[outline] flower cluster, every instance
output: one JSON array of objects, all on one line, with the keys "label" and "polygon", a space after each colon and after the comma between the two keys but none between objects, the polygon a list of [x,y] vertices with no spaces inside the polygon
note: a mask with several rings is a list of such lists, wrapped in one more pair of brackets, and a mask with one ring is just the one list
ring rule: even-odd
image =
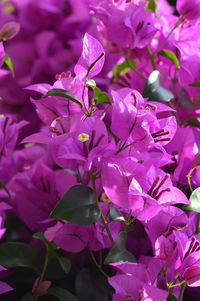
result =
[{"label": "flower cluster", "polygon": [[[198,300],[200,281],[200,103],[199,44],[200,2],[196,0],[192,6],[187,0],[177,0],[176,14],[165,0],[100,0],[83,0],[73,1],[51,0],[33,1],[7,0],[0,3],[3,24],[0,30],[0,78],[2,115],[0,115],[0,216],[1,222],[0,265],[3,282],[0,282],[0,293],[6,293],[4,297],[33,301],[57,297],[58,300],[168,301]],[[24,280],[24,266],[32,271],[28,281]],[[16,73],[13,79],[11,71]],[[24,103],[30,96],[30,102]]]}]

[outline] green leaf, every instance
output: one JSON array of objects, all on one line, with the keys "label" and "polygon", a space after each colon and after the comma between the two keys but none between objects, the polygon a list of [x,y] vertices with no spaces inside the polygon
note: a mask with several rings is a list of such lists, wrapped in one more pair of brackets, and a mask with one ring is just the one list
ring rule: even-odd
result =
[{"label": "green leaf", "polygon": [[186,210],[194,211],[200,213],[200,187],[199,187],[195,189],[192,193],[189,200],[190,202],[191,203],[182,207]]},{"label": "green leaf", "polygon": [[37,251],[34,249],[23,243],[15,242],[7,242],[5,243],[0,244],[0,265],[2,265],[9,268],[16,267],[27,267],[32,268],[37,271],[36,267],[37,259]]},{"label": "green leaf", "polygon": [[56,297],[61,301],[78,301],[78,298],[71,293],[65,289],[58,287],[53,287],[48,290],[48,295],[51,295]]},{"label": "green leaf", "polygon": [[86,83],[91,89],[92,87],[93,93],[94,91],[93,100],[96,100],[96,105],[104,103],[110,103],[110,101],[109,97],[107,93],[102,91],[96,86],[96,82],[93,80],[88,80]]},{"label": "green leaf", "polygon": [[198,80],[194,82],[190,84],[189,85],[189,86],[196,87],[200,87],[200,80]]},{"label": "green leaf", "polygon": [[164,49],[160,51],[159,50],[158,55],[163,56],[167,58],[172,61],[177,69],[181,68],[180,67],[180,64],[178,59],[176,55],[171,51],[166,49]]},{"label": "green leaf", "polygon": [[89,87],[94,88],[92,87],[96,87],[96,82],[93,80],[88,80],[87,82],[86,80],[86,83]]},{"label": "green leaf", "polygon": [[113,77],[118,77],[118,75],[123,75],[130,71],[131,69],[135,69],[136,67],[136,61],[134,60],[127,60],[123,62],[114,66],[113,70],[112,68]]},{"label": "green leaf", "polygon": [[100,211],[96,203],[96,202],[93,190],[91,188],[84,185],[75,185],[68,190],[63,197],[56,206],[51,214],[51,217],[57,219],[66,220],[79,225],[87,225],[91,224],[95,222],[99,219],[100,215]]},{"label": "green leaf", "polygon": [[57,256],[57,258],[64,272],[67,274],[70,272],[71,266],[71,262],[68,258],[59,256]]},{"label": "green leaf", "polygon": [[14,69],[13,64],[10,57],[6,54],[4,58],[4,62],[8,67],[12,73],[13,77],[14,77],[15,73],[14,75]]},{"label": "green leaf", "polygon": [[57,88],[49,90],[45,96],[43,97],[50,96],[57,96],[65,98],[74,102],[79,105],[80,108],[82,108],[82,105],[76,96],[70,93],[70,92],[63,89],[58,89]]},{"label": "green leaf", "polygon": [[111,220],[116,221],[121,221],[125,222],[125,220],[123,216],[120,212],[116,207],[111,207],[109,211],[109,213]]},{"label": "green leaf", "polygon": [[165,102],[169,102],[174,96],[171,91],[168,90],[162,87],[160,83],[160,73],[158,70],[154,70],[150,75],[148,78],[146,83],[144,87],[143,93],[143,97],[147,98],[151,101]]},{"label": "green leaf", "polygon": [[191,117],[190,119],[189,117],[188,124],[189,126],[194,127],[200,128],[200,123],[195,117]]},{"label": "green leaf", "polygon": [[145,10],[150,11],[151,11],[155,12],[157,8],[157,0],[148,0],[148,2],[145,7]]},{"label": "green leaf", "polygon": [[119,233],[119,237],[117,242],[113,247],[108,254],[105,259],[104,264],[108,264],[118,262],[136,262],[136,259],[134,255],[127,250],[126,249],[126,243],[127,233],[123,231]]},{"label": "green leaf", "polygon": [[113,77],[118,77],[118,74],[123,75],[131,69],[129,64],[128,61],[125,61],[120,64],[115,65],[112,71],[113,75]]},{"label": "green leaf", "polygon": [[178,300],[174,294],[170,293],[169,294],[167,300],[168,301],[178,301]]},{"label": "green leaf", "polygon": [[99,104],[106,103],[110,103],[110,100],[108,94],[105,92],[100,91],[99,95],[98,93],[97,104],[96,102],[97,106]]}]

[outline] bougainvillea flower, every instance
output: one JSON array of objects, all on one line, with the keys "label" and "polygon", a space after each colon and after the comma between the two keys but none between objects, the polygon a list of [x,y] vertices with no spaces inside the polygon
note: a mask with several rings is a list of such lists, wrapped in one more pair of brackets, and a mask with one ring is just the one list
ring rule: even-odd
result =
[{"label": "bougainvillea flower", "polygon": [[182,278],[186,280],[188,286],[199,286],[200,276],[199,272],[200,268],[200,256],[199,252],[200,248],[199,235],[195,235],[188,239],[187,235],[179,231],[174,231],[168,236],[160,236],[157,240],[155,244],[155,253],[158,258],[162,259],[164,263],[168,266],[169,270],[172,270],[176,275],[178,274]]},{"label": "bougainvillea flower", "polygon": [[87,228],[88,227],[84,227],[67,222],[63,223],[58,222],[55,226],[48,228],[45,233],[45,236],[47,240],[52,241],[58,246],[64,250],[68,252],[79,252],[83,250],[87,245],[89,238],[89,232]]},{"label": "bougainvillea flower", "polygon": [[[115,291],[113,298],[114,301],[130,300],[134,300],[138,301],[140,300],[144,301],[149,299],[150,300],[155,301],[159,300],[166,301],[167,296],[167,292],[156,287],[151,284],[151,281],[149,276],[145,265],[141,263],[117,263],[113,265],[119,272],[114,276],[109,279],[109,283],[114,287]],[[134,285],[132,284],[134,280]]]},{"label": "bougainvillea flower", "polygon": [[83,38],[83,47],[82,54],[78,61],[78,62],[75,66],[74,70],[75,74],[83,78],[87,75],[89,79],[90,78],[91,78],[98,74],[101,70],[103,66],[105,58],[104,57],[105,55],[104,50],[100,42],[93,37],[87,33],[86,33]]},{"label": "bougainvillea flower", "polygon": [[[88,158],[90,156],[90,160],[95,158],[95,153],[98,157],[99,150],[103,150],[107,147],[108,143],[108,134],[104,124],[99,118],[94,116],[87,119],[78,123],[76,131],[65,137],[66,138],[58,148],[57,151],[57,164],[61,163],[61,166],[67,168],[70,163],[75,162],[86,163]],[[54,147],[52,143],[52,152]],[[92,155],[91,157],[91,153],[92,151]]]},{"label": "bougainvillea flower", "polygon": [[[96,14],[94,14],[99,22],[98,27],[99,32],[102,34],[102,38],[104,40],[106,36],[108,41],[115,45],[119,47],[132,49],[137,47],[142,48],[146,46],[151,40],[155,34],[157,30],[153,24],[152,15],[149,11],[144,11],[144,6],[142,3],[138,4],[130,3],[106,3],[108,1],[104,1],[100,6],[92,6]],[[115,31],[112,29],[115,28]]]},{"label": "bougainvillea flower", "polygon": [[25,121],[23,121],[16,123],[11,117],[2,115],[0,117],[0,150],[1,158],[3,155],[7,156],[12,153],[16,145],[17,140],[19,135],[19,130],[23,127],[29,123]]},{"label": "bougainvillea flower", "polygon": [[36,162],[35,166],[34,166],[26,171],[19,173],[13,181],[9,186],[12,192],[14,190],[14,207],[18,215],[30,229],[38,229],[42,226],[41,221],[47,220],[51,211],[52,211],[56,204],[62,196],[63,193],[72,185],[76,185],[76,178],[68,173],[59,170],[53,171],[47,166],[41,162]]},{"label": "bougainvillea flower", "polygon": [[200,15],[200,1],[198,0],[194,0],[191,6],[187,0],[178,0],[176,6],[177,10],[181,15],[189,20],[198,20]]},{"label": "bougainvillea flower", "polygon": [[172,206],[167,206],[165,207],[163,206],[156,216],[149,220],[145,226],[145,228],[148,234],[148,236],[152,243],[153,248],[154,244],[157,238],[162,235],[168,235],[175,229],[179,230],[182,229],[182,230],[186,228],[188,223],[188,219],[187,214],[180,209],[176,207]]}]

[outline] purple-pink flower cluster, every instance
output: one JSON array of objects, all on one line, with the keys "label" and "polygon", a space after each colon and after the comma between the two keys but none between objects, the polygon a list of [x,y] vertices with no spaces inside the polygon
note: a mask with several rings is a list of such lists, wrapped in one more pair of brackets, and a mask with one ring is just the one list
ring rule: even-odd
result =
[{"label": "purple-pink flower cluster", "polygon": [[[0,294],[6,293],[5,300],[13,299],[26,301],[48,300],[53,296],[60,300],[167,301],[198,300],[200,281],[200,64],[200,42],[198,34],[200,23],[200,1],[196,0],[193,5],[186,0],[177,0],[176,11],[164,0],[80,0],[76,1],[50,0],[6,0],[0,2],[0,158],[1,162],[0,169],[0,277]],[[25,275],[30,268],[30,277],[26,282]]]}]

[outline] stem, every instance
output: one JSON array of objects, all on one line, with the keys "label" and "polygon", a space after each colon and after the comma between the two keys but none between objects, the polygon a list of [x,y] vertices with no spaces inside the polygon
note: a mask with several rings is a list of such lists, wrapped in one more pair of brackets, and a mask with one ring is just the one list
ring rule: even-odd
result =
[{"label": "stem", "polygon": [[103,276],[107,278],[110,276],[104,272],[100,264],[97,263],[99,262],[97,262],[95,257],[92,251],[90,250],[89,250],[91,257],[93,261],[98,269],[103,275]]},{"label": "stem", "polygon": [[179,18],[179,19],[175,24],[168,34],[161,42],[158,46],[156,50],[152,53],[152,54],[154,57],[157,53],[167,40],[176,28],[184,21],[183,18]]},{"label": "stem", "polygon": [[[48,264],[49,258],[48,249],[47,247],[47,252],[46,252],[44,264],[40,277],[40,282],[42,282],[45,275],[45,274]],[[34,293],[32,300],[33,301],[37,301],[40,296],[41,295],[35,294]]]},{"label": "stem", "polygon": [[106,111],[110,108],[110,104],[107,106],[106,107],[101,113],[98,117],[101,118]]},{"label": "stem", "polygon": [[197,223],[196,228],[195,234],[196,234],[200,233],[200,213],[198,213]]},{"label": "stem", "polygon": [[87,74],[85,79],[83,88],[82,93],[82,99],[83,105],[85,112],[84,111],[82,112],[88,116],[89,113],[86,107],[85,102],[84,96],[86,87],[86,83],[88,79]]},{"label": "stem", "polygon": [[184,279],[182,282],[175,284],[174,285],[168,284],[169,289],[172,288],[180,286],[184,286],[182,285],[187,283],[186,282]]},{"label": "stem", "polygon": [[107,220],[106,219],[103,214],[103,212],[102,212],[98,202],[98,197],[96,189],[95,180],[95,179],[94,175],[90,172],[90,178],[92,183],[92,187],[94,191],[94,196],[95,202],[99,209],[101,214],[100,217],[106,231],[112,245],[113,247],[115,243],[113,239],[112,235],[108,226]]},{"label": "stem", "polygon": [[45,275],[45,274],[48,264],[49,257],[48,250],[47,250],[45,258],[45,260],[42,272],[41,271],[41,276],[40,277],[41,281],[42,281]]},{"label": "stem", "polygon": [[182,284],[181,289],[178,300],[181,301],[183,300],[183,297],[186,286],[186,282]]},{"label": "stem", "polygon": [[132,70],[140,77],[144,80],[146,81],[147,79],[144,75],[135,69],[136,68],[131,67],[131,71]]},{"label": "stem", "polygon": [[188,183],[188,185],[191,191],[192,194],[193,190],[191,183],[191,176],[193,172],[193,171],[197,168],[195,167],[191,169],[186,177],[187,177]]},{"label": "stem", "polygon": [[146,46],[147,51],[150,58],[151,63],[154,71],[155,70],[157,69],[156,66],[154,58],[154,52],[153,54],[148,46]]},{"label": "stem", "polygon": [[91,70],[95,65],[105,54],[106,53],[101,53],[99,57],[90,65],[87,71],[87,73],[85,79],[83,88],[82,93],[82,100],[84,109],[87,116],[90,116],[91,112],[88,111],[85,104],[84,97],[86,87],[86,83],[88,79],[89,73]]},{"label": "stem", "polygon": [[[113,239],[112,235],[108,226],[107,220],[105,218],[102,212],[101,213],[101,219],[107,233],[109,238],[112,245],[112,247],[113,247],[115,243]],[[100,212],[101,210],[99,206]]]}]

